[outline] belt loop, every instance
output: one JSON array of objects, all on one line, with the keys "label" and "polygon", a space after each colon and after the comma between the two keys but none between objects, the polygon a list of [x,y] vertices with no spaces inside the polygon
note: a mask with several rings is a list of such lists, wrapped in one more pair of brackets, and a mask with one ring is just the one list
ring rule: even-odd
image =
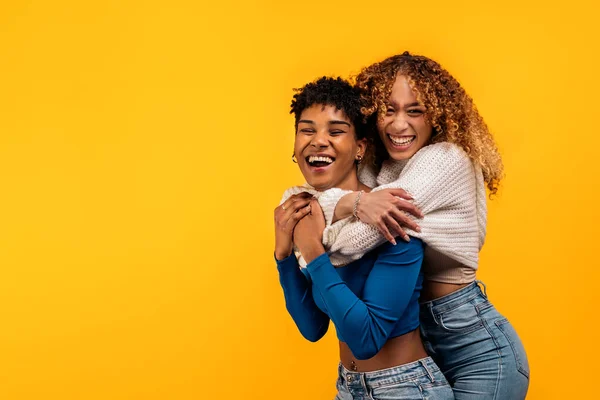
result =
[{"label": "belt loop", "polygon": [[478,280],[474,281],[479,285],[483,286],[483,290],[482,291],[483,295],[487,298],[487,290],[486,286],[482,281]]},{"label": "belt loop", "polygon": [[436,382],[433,375],[427,366],[424,360],[422,358],[419,362],[423,368],[424,368],[427,373],[428,376],[432,383]]},{"label": "belt loop", "polygon": [[361,373],[360,376],[362,386],[364,391],[369,395],[369,388],[367,384],[366,375],[367,374]]}]

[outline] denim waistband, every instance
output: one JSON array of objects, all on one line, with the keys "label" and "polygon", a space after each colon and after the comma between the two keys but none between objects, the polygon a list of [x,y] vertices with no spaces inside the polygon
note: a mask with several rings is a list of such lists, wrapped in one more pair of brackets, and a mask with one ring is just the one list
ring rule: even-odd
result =
[{"label": "denim waistband", "polygon": [[374,388],[391,384],[395,384],[413,380],[425,376],[432,382],[440,379],[441,372],[431,357],[427,357],[407,364],[370,372],[354,372],[347,369],[340,363],[338,371],[341,378],[349,384],[361,382],[369,387]]},{"label": "denim waistband", "polygon": [[[477,280],[463,288],[439,298],[421,303],[421,308],[432,310],[434,307],[436,312],[443,312],[448,311],[479,296],[483,296],[483,298],[487,299],[486,286],[482,281]],[[482,291],[480,285],[484,287]]]}]

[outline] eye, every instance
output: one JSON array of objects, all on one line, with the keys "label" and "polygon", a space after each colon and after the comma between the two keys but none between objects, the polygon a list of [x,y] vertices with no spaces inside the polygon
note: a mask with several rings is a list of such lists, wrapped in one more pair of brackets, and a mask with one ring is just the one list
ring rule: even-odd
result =
[{"label": "eye", "polygon": [[387,107],[386,112],[385,114],[389,116],[390,115],[394,114],[395,110],[391,107]]},{"label": "eye", "polygon": [[314,129],[310,128],[301,128],[299,131],[299,132],[307,134],[311,134],[314,133]]},{"label": "eye", "polygon": [[337,135],[345,133],[345,131],[341,130],[334,130],[330,131],[330,134],[333,135]]},{"label": "eye", "polygon": [[420,109],[411,109],[407,111],[408,114],[412,116],[416,116],[421,115],[425,112],[424,111]]}]

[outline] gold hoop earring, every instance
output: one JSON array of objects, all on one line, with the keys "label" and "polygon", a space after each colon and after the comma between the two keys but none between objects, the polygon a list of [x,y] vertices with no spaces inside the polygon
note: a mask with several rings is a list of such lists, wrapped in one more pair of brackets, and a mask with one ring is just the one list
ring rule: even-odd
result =
[{"label": "gold hoop earring", "polygon": [[293,163],[296,163],[297,165],[297,160],[295,156],[295,153],[294,155],[293,153],[292,158]]}]

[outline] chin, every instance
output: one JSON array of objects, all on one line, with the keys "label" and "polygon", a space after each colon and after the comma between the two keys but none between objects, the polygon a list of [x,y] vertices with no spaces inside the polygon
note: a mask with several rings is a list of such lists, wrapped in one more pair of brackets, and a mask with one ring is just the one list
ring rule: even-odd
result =
[{"label": "chin", "polygon": [[309,185],[310,185],[318,191],[324,191],[330,188],[331,186],[327,184],[321,183],[310,183],[309,181]]},{"label": "chin", "polygon": [[408,153],[390,152],[388,151],[390,158],[396,161],[401,161],[410,159],[414,154],[413,152]]},{"label": "chin", "polygon": [[402,161],[410,159],[413,156],[423,147],[420,147],[415,149],[411,149],[408,151],[399,151],[392,149],[387,149],[389,157],[394,160],[397,161]]}]

